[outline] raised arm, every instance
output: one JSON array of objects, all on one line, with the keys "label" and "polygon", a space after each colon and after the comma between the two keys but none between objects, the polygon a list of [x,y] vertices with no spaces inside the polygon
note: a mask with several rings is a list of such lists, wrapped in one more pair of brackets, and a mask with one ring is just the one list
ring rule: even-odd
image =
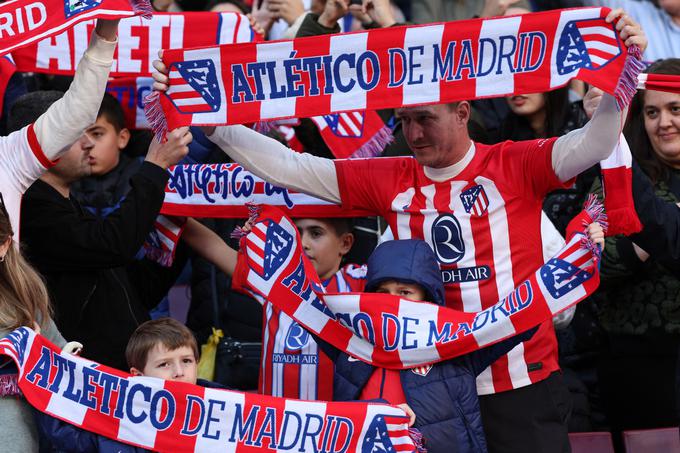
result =
[{"label": "raised arm", "polygon": [[243,126],[218,126],[208,138],[217,145],[236,162],[261,178],[275,185],[284,187],[301,192],[335,203],[341,202],[335,166],[332,160],[315,156],[305,153],[298,153],[290,149],[273,139],[265,136]]},{"label": "raised arm", "polygon": [[92,35],[89,46],[78,65],[72,84],[62,98],[54,103],[46,112],[37,119],[34,125],[34,130],[37,139],[46,157],[51,160],[55,160],[79,138],[85,129],[95,122],[104,93],[113,60],[113,56],[117,41],[117,32],[118,20],[103,20],[99,19]]},{"label": "raised arm", "polygon": [[[618,111],[615,98],[609,94],[604,94],[600,103],[592,118],[584,127],[575,130],[559,138],[554,145],[552,157],[552,164],[556,174],[561,181],[567,181],[579,174],[610,155],[618,141],[619,134],[622,128],[627,109],[622,112]],[[647,40],[640,26],[621,9],[617,9],[610,12],[606,19],[610,23],[618,20],[616,27],[621,38],[627,46],[638,45],[643,52],[647,45]]]},{"label": "raised arm", "polygon": [[231,277],[235,270],[237,259],[237,251],[230,247],[214,232],[193,218],[189,218],[182,234],[181,239],[199,255],[213,264],[224,273]]}]

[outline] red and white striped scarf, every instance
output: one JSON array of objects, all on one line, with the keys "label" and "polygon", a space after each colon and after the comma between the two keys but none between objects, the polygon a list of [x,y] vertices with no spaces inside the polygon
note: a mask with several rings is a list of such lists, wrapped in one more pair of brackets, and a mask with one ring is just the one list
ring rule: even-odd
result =
[{"label": "red and white striped scarf", "polygon": [[[163,13],[155,12],[150,20],[142,20],[138,17],[124,19],[119,23],[118,32],[119,43],[110,77],[150,77],[154,70],[151,64],[162,48],[180,49],[220,44],[242,43],[260,40],[261,36],[254,33],[244,15],[230,12],[224,13],[202,12]],[[86,48],[95,24],[95,20],[86,20],[53,36],[42,39],[30,45],[12,52],[17,64],[18,71],[66,75],[73,75],[80,59]]]},{"label": "red and white striped scarf", "polygon": [[146,18],[150,18],[152,14],[152,7],[148,0],[15,0],[0,3],[0,17],[3,23],[0,27],[0,56],[19,48],[56,34],[60,33],[77,23],[93,18],[113,19],[140,15]]},{"label": "red and white striped scarf", "polygon": [[635,91],[637,74],[642,66],[637,57],[629,54],[613,25],[603,21],[610,9],[596,7],[553,11],[498,18],[480,19],[301,38],[296,40],[207,47],[196,49],[165,51],[163,59],[169,70],[170,81],[168,92],[150,99],[148,107],[150,122],[157,133],[186,124],[214,125],[255,123],[279,118],[319,116],[360,109],[373,110],[547,91],[563,86],[572,78],[578,78],[616,96],[621,105],[626,105]]},{"label": "red and white striped scarf", "polygon": [[299,235],[292,221],[275,208],[264,206],[251,231],[242,238],[237,267],[233,279],[234,289],[255,293],[265,298],[299,323],[337,348],[359,359],[383,368],[404,369],[425,365],[463,355],[528,330],[578,302],[593,292],[599,284],[598,260],[600,251],[583,235],[584,226],[594,221],[605,223],[600,204],[591,200],[587,209],[571,222],[568,231],[570,238],[564,248],[506,297],[493,306],[476,313],[467,313],[425,302],[413,302],[392,295],[368,293],[342,294],[326,294],[312,265],[302,251]]},{"label": "red and white striped scarf", "polygon": [[352,217],[372,214],[365,211],[344,209],[340,206],[305,194],[272,185],[244,169],[239,164],[205,164],[177,165],[169,169],[170,177],[165,190],[165,198],[161,210],[161,214],[176,216],[207,217],[214,218],[248,218],[251,214],[249,204],[266,204],[277,206],[289,215],[296,217]]},{"label": "red and white striped scarf", "polygon": [[393,406],[355,402],[344,403],[294,400],[211,388],[147,377],[133,377],[123,372],[68,354],[62,354],[47,339],[22,326],[0,340],[0,354],[14,361],[18,369],[18,384],[26,400],[38,410],[86,430],[129,444],[160,452],[186,452],[323,451],[329,453],[374,451],[397,452],[413,452],[416,447],[410,437],[407,418],[402,410]]}]

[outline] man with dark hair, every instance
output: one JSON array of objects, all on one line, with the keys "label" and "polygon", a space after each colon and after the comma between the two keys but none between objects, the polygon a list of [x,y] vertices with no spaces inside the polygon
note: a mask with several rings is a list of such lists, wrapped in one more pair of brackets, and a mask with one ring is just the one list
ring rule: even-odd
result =
[{"label": "man with dark hair", "polygon": [[125,126],[124,114],[118,100],[107,93],[103,99],[96,122],[87,128],[85,132],[92,145],[88,155],[88,162],[91,170],[90,175],[75,182],[71,187],[71,192],[81,205],[99,217],[104,217],[119,207],[120,202],[130,190],[130,179],[139,170],[144,158],[133,158],[126,155],[125,150],[130,140],[131,133]]},{"label": "man with dark hair", "polygon": [[[421,238],[435,251],[441,265],[447,306],[468,312],[477,312],[493,306],[545,263],[541,213],[543,197],[551,190],[572,185],[574,177],[610,155],[618,141],[620,126],[626,113],[618,111],[614,97],[606,96],[590,122],[584,127],[557,138],[485,146],[471,141],[467,127],[471,110],[469,102],[397,108],[407,143],[415,157],[331,160],[292,152],[278,143],[242,126],[204,127],[206,135],[245,168],[269,182],[352,208],[369,210],[385,217],[396,239]],[[570,410],[569,394],[562,381],[557,360],[557,346],[552,322],[542,323],[533,339],[519,345],[480,374],[477,383],[484,427],[490,452],[558,452],[570,450],[566,424]],[[646,46],[646,40],[638,25],[621,11],[613,11],[605,20],[615,23],[624,44]],[[155,89],[167,89],[167,68],[156,60]]]},{"label": "man with dark hair", "polygon": [[117,43],[117,32],[118,20],[98,20],[89,45],[78,66],[71,86],[65,94],[45,93],[33,93],[18,99],[10,112],[9,127],[10,135],[0,138],[0,188],[17,240],[19,229],[19,212],[22,195],[30,185],[66,151],[78,138],[86,127],[93,122],[104,92],[113,59],[113,53]]},{"label": "man with dark hair", "polygon": [[21,208],[21,233],[28,257],[45,278],[53,305],[55,322],[65,337],[77,339],[85,344],[82,356],[121,369],[126,369],[124,352],[129,336],[139,324],[149,318],[148,311],[158,303],[175,280],[183,264],[183,253],[179,251],[175,266],[166,268],[148,260],[134,260],[153,226],[164,199],[164,191],[169,175],[166,170],[186,155],[191,136],[186,127],[168,133],[168,141],[162,145],[155,141],[150,148],[144,162],[130,180],[130,190],[118,209],[103,218],[95,216],[85,210],[71,195],[71,185],[92,173],[88,158],[95,144],[87,132],[66,152],[56,164],[27,190]]}]

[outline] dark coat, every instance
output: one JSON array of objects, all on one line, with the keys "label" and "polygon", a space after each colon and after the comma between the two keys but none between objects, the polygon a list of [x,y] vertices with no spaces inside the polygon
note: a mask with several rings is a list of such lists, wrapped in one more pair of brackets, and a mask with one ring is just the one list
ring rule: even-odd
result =
[{"label": "dark coat", "polygon": [[131,179],[131,189],[119,208],[104,218],[98,218],[83,208],[73,199],[65,198],[50,185],[40,180],[36,181],[23,196],[21,214],[21,236],[29,259],[45,278],[54,310],[54,319],[60,331],[67,338],[76,339],[84,344],[83,357],[120,369],[126,369],[124,353],[128,338],[139,324],[149,319],[148,311],[157,305],[175,280],[186,258],[183,247],[178,248],[173,268],[165,268],[149,260],[135,260],[136,255],[151,230],[164,198],[164,188],[168,178],[167,172],[155,165],[145,162]]},{"label": "dark coat", "polygon": [[[476,388],[476,377],[487,367],[518,344],[531,338],[536,328],[480,350],[449,360],[437,363],[424,375],[413,370],[400,371],[401,382],[407,403],[416,415],[415,425],[423,434],[426,447],[430,453],[487,452]],[[366,288],[369,292],[376,289],[380,282],[391,280],[418,284],[425,289],[430,301],[444,306],[444,290],[436,257],[428,245],[423,240],[399,240],[386,242],[380,245],[369,258]],[[353,358],[323,342],[322,347],[335,363],[334,388],[334,400],[341,401],[357,400],[376,367]]]}]

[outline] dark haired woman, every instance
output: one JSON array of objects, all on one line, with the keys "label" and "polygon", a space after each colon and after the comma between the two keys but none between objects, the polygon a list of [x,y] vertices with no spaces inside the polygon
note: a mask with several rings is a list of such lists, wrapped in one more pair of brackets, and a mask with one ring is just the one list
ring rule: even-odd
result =
[{"label": "dark haired woman", "polygon": [[[675,378],[678,346],[680,342],[680,279],[668,261],[653,253],[651,257],[639,245],[638,236],[626,237],[607,238],[606,249],[602,263],[602,296],[600,320],[608,339],[609,349],[600,362],[599,375],[603,398],[613,430],[639,429],[677,426]],[[670,204],[680,203],[680,94],[649,90],[638,92],[631,105],[631,118],[624,131],[632,152],[643,171],[651,179],[656,197]],[[680,75],[680,59],[666,59],[653,64],[646,73]],[[641,219],[647,229],[646,209],[653,203],[640,203],[640,185],[634,186],[637,208]],[[657,241],[664,241],[660,234]]]}]

